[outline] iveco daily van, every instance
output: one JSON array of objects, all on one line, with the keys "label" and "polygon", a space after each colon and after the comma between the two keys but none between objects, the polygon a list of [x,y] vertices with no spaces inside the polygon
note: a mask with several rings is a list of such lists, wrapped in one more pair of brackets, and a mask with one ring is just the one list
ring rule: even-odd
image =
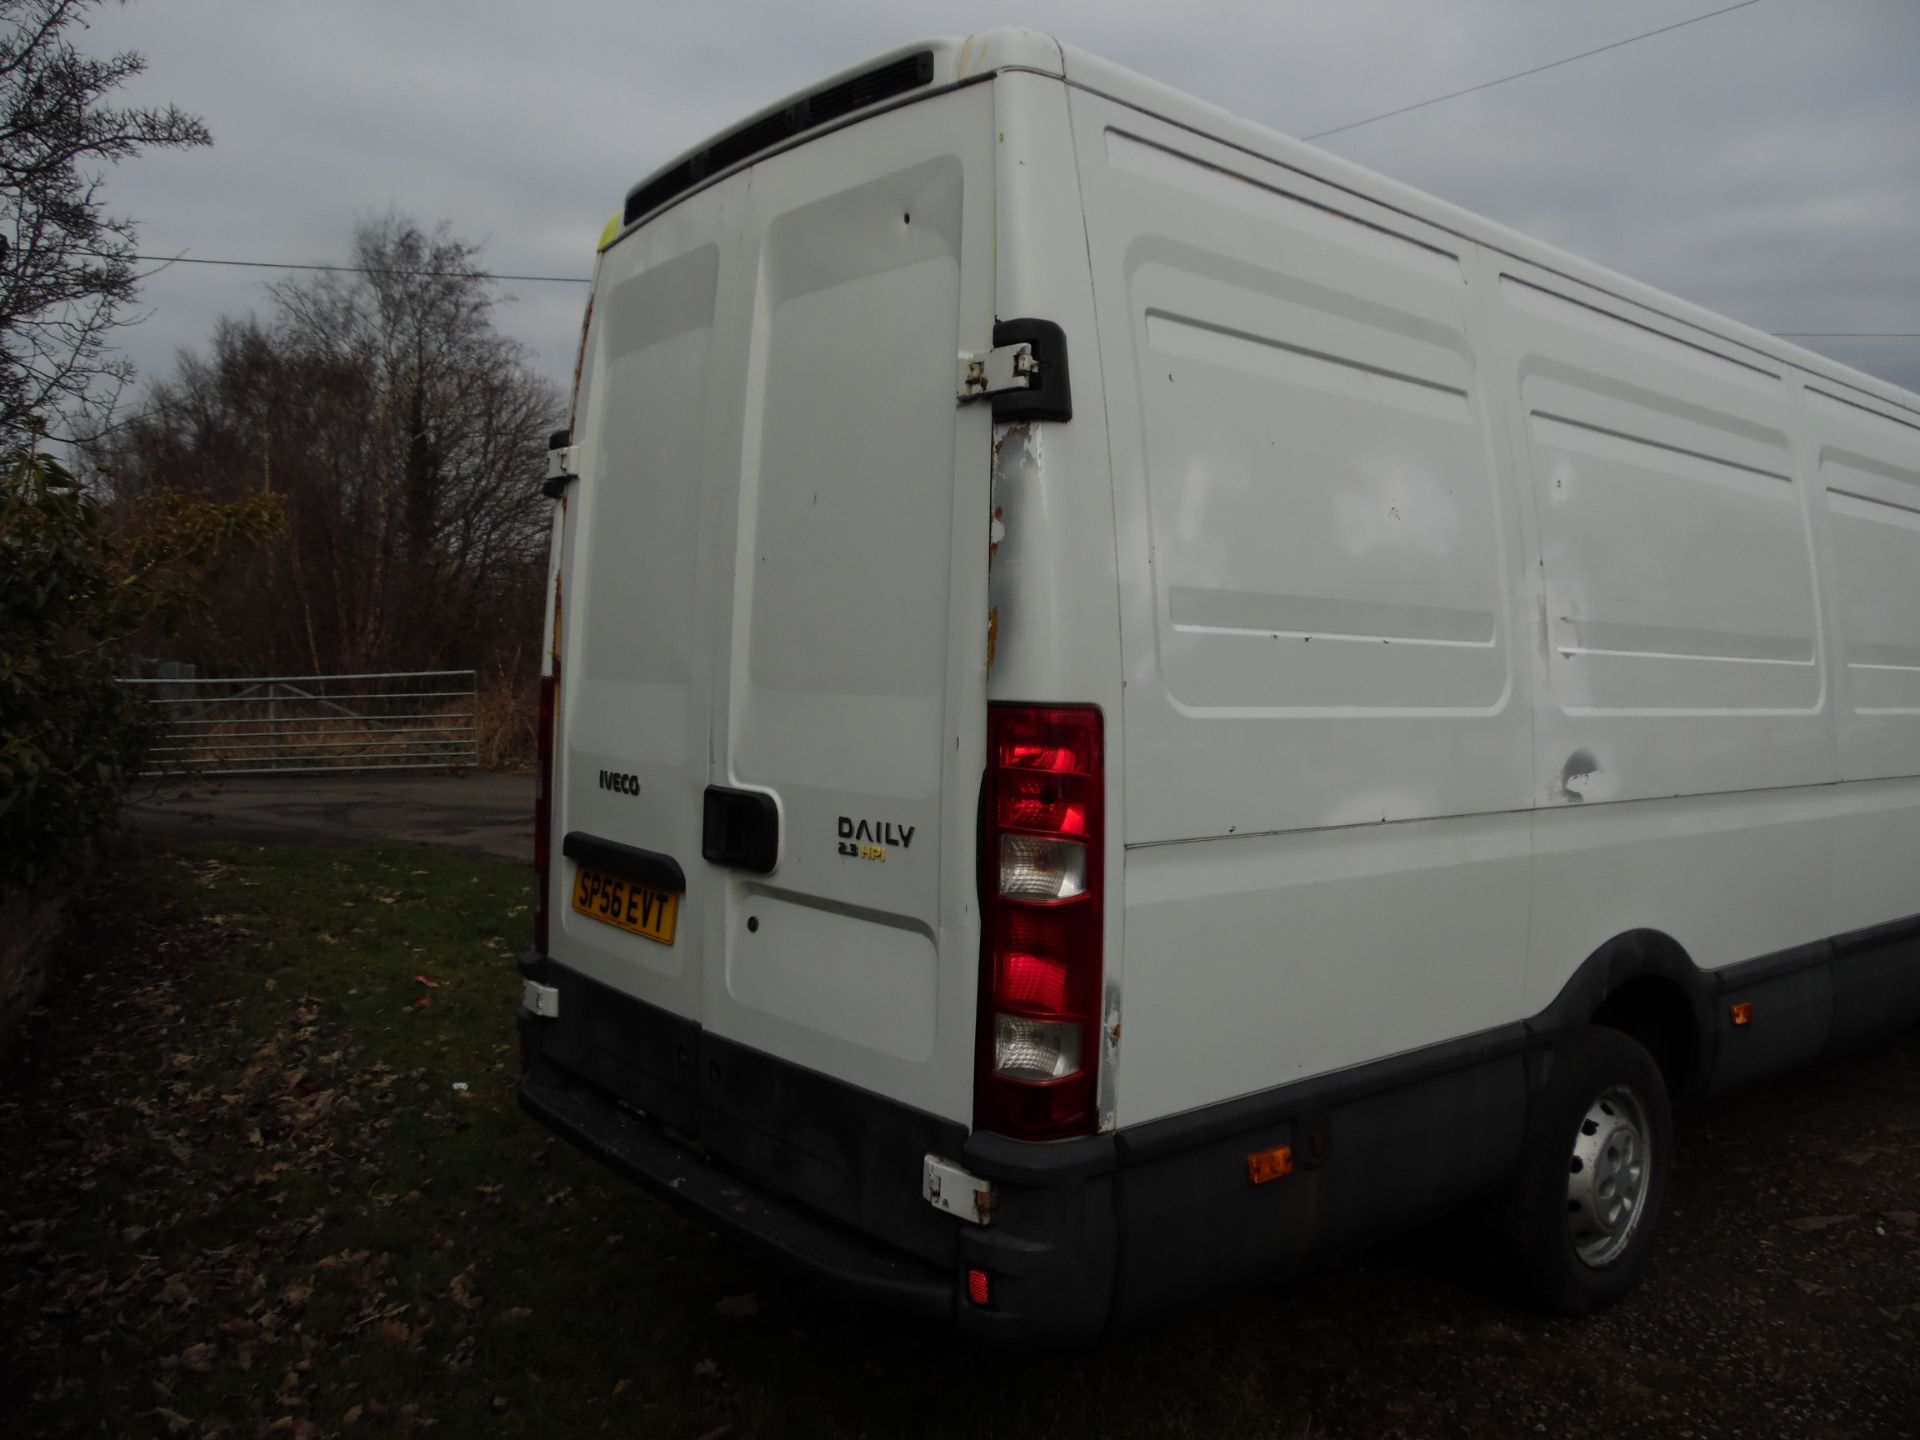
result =
[{"label": "iveco daily van", "polygon": [[1579,1312],[1621,1296],[1645,1262],[1673,1157],[1668,1097],[1730,1086],[1920,1019],[1920,398],[1632,282],[1035,34],[1004,32],[908,47],[763,111],[634,188],[600,246],[570,432],[555,438],[535,947],[522,962],[523,1105],[553,1129],[660,1193],[842,1285],[987,1335],[1078,1338],[1484,1198],[1504,1207],[1522,1275],[1544,1305]]}]

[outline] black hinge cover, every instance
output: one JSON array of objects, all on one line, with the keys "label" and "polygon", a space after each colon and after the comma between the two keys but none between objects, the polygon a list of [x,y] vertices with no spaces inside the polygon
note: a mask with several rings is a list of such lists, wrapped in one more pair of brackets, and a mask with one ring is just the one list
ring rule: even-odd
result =
[{"label": "black hinge cover", "polygon": [[763,874],[773,871],[778,857],[779,831],[778,807],[773,797],[765,793],[711,785],[704,792],[702,855],[711,863]]},{"label": "black hinge cover", "polygon": [[1030,317],[995,321],[991,337],[995,348],[1024,342],[1029,343],[1040,370],[1026,390],[1008,390],[991,396],[993,418],[997,422],[1029,420],[1067,421],[1073,418],[1067,343],[1063,329],[1055,323]]},{"label": "black hinge cover", "polygon": [[[559,498],[569,481],[578,477],[570,475],[552,476],[543,481],[541,488],[543,495],[549,498]],[[548,452],[565,449],[572,443],[572,433],[570,428],[553,431],[549,436]]]}]

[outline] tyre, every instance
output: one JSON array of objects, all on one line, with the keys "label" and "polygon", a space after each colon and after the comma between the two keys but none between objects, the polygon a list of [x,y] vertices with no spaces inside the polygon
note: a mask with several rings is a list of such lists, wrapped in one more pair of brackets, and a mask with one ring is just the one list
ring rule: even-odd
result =
[{"label": "tyre", "polygon": [[1508,1229],[1521,1285],[1528,1299],[1552,1313],[1580,1316],[1619,1301],[1637,1282],[1650,1254],[1673,1154],[1670,1103],[1660,1069],[1646,1049],[1622,1032],[1590,1026],[1555,1056],[1548,1082],[1531,1107],[1520,1172],[1512,1193]]}]

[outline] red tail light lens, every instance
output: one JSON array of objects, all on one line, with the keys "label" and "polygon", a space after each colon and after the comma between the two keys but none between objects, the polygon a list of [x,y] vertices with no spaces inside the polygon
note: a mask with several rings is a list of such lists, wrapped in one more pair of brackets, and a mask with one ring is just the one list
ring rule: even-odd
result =
[{"label": "red tail light lens", "polygon": [[976,1124],[981,1128],[1028,1140],[1060,1138],[1097,1129],[1096,1090],[1103,974],[1102,933],[1104,775],[1101,712],[1093,706],[990,706],[985,828],[979,838],[983,905],[982,989],[976,1085]]},{"label": "red tail light lens", "polygon": [[549,949],[549,906],[553,773],[558,677],[559,663],[555,660],[552,673],[540,676],[536,744],[537,785],[534,820],[534,868],[536,872],[536,898],[534,906],[534,949],[544,955]]}]

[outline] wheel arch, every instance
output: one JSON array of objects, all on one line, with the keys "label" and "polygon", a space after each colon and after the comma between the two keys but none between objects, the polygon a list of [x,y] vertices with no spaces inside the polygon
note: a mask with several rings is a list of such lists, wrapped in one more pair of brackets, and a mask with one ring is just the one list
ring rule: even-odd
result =
[{"label": "wheel arch", "polygon": [[1711,1024],[1710,980],[1676,939],[1659,930],[1644,928],[1624,932],[1606,941],[1581,962],[1553,1000],[1528,1025],[1535,1039],[1555,1050],[1588,1025],[1601,1025],[1627,1034],[1646,1047],[1660,1067],[1670,1093],[1677,1097],[1702,1093],[1713,1063],[1714,1030]]}]

